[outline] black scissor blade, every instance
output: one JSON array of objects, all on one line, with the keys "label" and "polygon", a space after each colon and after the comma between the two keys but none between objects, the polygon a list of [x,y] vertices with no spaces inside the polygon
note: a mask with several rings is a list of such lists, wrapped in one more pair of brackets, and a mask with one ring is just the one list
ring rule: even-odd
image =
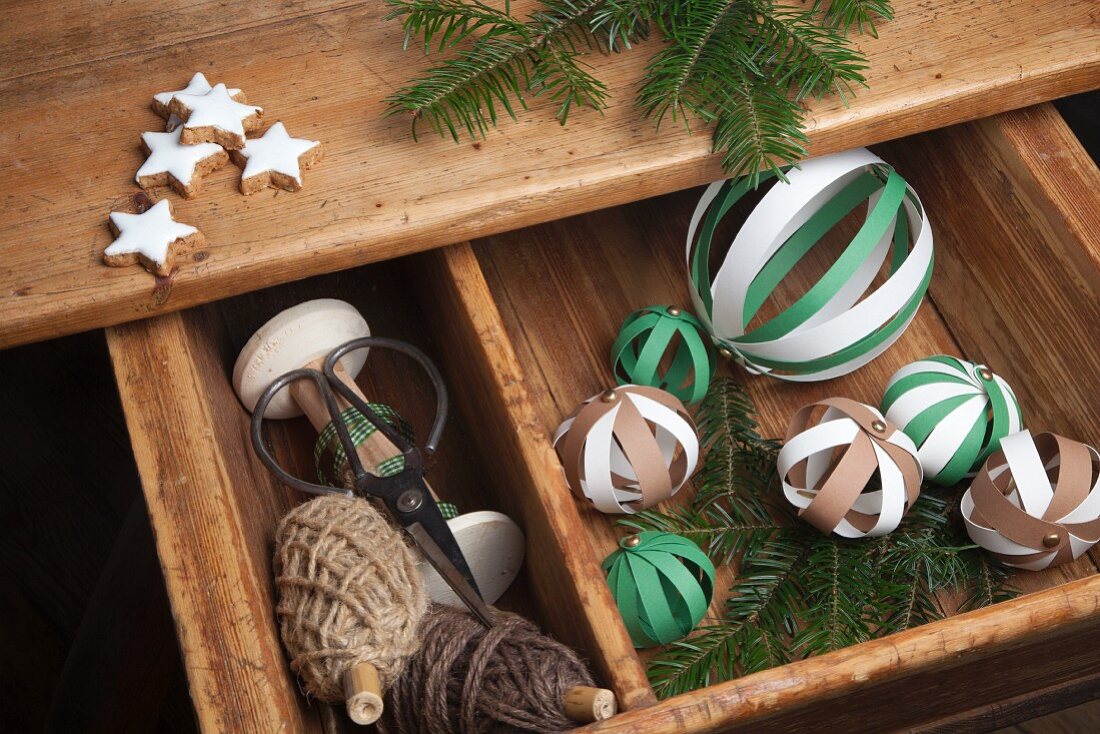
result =
[{"label": "black scissor blade", "polygon": [[448,534],[458,554],[458,559],[462,565],[461,569],[451,556],[442,550],[431,533],[419,522],[415,522],[405,528],[419,547],[423,555],[466,606],[485,626],[489,627],[493,624],[490,611],[481,596],[458,546],[448,528]]}]

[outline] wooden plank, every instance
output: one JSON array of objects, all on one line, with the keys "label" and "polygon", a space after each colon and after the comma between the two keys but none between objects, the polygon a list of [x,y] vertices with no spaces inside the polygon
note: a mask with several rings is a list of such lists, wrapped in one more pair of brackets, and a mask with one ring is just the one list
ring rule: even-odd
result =
[{"label": "wooden plank", "polygon": [[[915,730],[921,734],[969,734],[997,730],[997,734],[1054,734],[1041,726],[1055,722],[1072,728],[1064,729],[1068,732],[1095,731],[1100,729],[1100,702],[1085,704],[1100,697],[1100,673],[1042,687],[1019,696],[962,712]],[[1018,727],[1012,725],[1025,722]]]},{"label": "wooden plank", "polygon": [[[543,101],[483,142],[458,145],[429,136],[417,145],[409,135],[407,120],[381,117],[384,98],[425,60],[400,51],[401,28],[383,20],[384,6],[373,4],[242,29],[0,82],[0,177],[4,182],[0,226],[0,347],[135,319],[274,284],[676,190],[719,177],[707,134],[685,135],[671,125],[658,132],[632,108],[633,91],[656,41],[600,64],[600,74],[614,93],[613,105],[601,115],[580,109],[568,127],[559,128]],[[1100,83],[1100,34],[1091,0],[1060,0],[1037,5],[1029,0],[942,0],[898,7],[898,20],[883,25],[880,38],[859,38],[871,61],[870,86],[850,107],[834,97],[813,103],[810,125],[814,153],[824,153],[925,130],[1095,87]],[[210,246],[169,281],[157,281],[138,269],[109,269],[99,264],[100,252],[111,241],[105,223],[109,210],[127,204],[139,156],[138,134],[159,124],[146,105],[150,94],[179,85],[197,68],[239,86],[296,134],[324,140],[328,159],[306,175],[306,189],[296,194],[267,192],[248,198],[237,195],[231,167],[210,176],[198,200],[172,200],[181,219],[202,228]],[[138,14],[124,26],[129,38],[152,33],[160,15]],[[81,51],[77,42],[68,58],[83,59],[111,51]],[[81,124],[43,124],[61,117]]]},{"label": "wooden plank", "polygon": [[598,565],[600,560],[590,544],[543,425],[528,394],[521,369],[472,248],[466,243],[428,254],[410,264],[427,277],[429,313],[445,352],[455,398],[468,414],[478,416],[479,429],[472,434],[483,455],[494,457],[495,471],[500,474],[500,501],[511,516],[522,521],[530,551],[526,562],[538,600],[553,633],[563,641],[586,650],[604,680],[612,687],[623,710],[655,703],[642,666],[618,617],[618,612]]},{"label": "wooden plank", "polygon": [[146,499],[199,724],[204,731],[253,730],[305,730],[307,725],[293,679],[288,673],[272,618],[270,570],[256,554],[246,541],[244,518],[255,513],[264,495],[275,496],[273,482],[258,471],[248,475],[255,498],[236,494],[251,466],[226,451],[226,443],[219,440],[217,412],[233,398],[229,388],[212,395],[201,355],[194,351],[185,315],[174,314],[108,330],[108,341]]},{"label": "wooden plank", "polygon": [[353,4],[352,0],[255,0],[251,2],[227,3],[220,0],[177,0],[169,4],[116,2],[105,0],[90,2],[37,2],[33,0],[9,0],[5,4],[5,26],[0,35],[0,59],[4,60],[0,79],[11,78],[122,55],[135,56],[152,49],[318,13]]},{"label": "wooden plank", "polygon": [[1100,634],[1100,618],[1094,613],[1100,592],[1100,575],[1056,588],[818,657],[776,668],[664,701],[643,711],[629,712],[577,731],[589,734],[667,734],[723,732],[735,727],[738,732],[795,731],[897,731],[941,719],[955,712],[973,709],[975,702],[1004,700],[1040,688],[1099,674],[1100,666],[1091,644],[1082,644]]}]

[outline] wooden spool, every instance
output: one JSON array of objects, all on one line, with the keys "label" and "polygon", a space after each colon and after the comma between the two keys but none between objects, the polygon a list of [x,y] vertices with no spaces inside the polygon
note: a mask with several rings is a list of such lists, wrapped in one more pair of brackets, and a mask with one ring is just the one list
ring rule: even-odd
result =
[{"label": "wooden spool", "polygon": [[[251,412],[266,387],[282,374],[306,366],[320,371],[327,354],[347,341],[371,335],[366,321],[352,305],[336,299],[318,299],[302,303],[281,312],[258,329],[241,350],[233,370],[233,386],[243,405]],[[499,512],[481,511],[463,515],[447,521],[488,604],[495,602],[509,587],[523,564],[525,536],[513,520]],[[332,420],[317,386],[310,380],[296,380],[268,404],[265,419],[285,419],[305,414],[318,433]],[[377,672],[366,662],[348,671],[345,683],[349,715],[359,723],[371,723],[382,711],[381,693]],[[401,452],[383,433],[375,431],[358,447],[357,453],[364,466],[373,467]],[[418,567],[430,597],[434,603],[461,606],[460,600],[430,564],[422,559]],[[354,380],[364,366],[368,349],[352,351],[337,363],[335,372],[361,399],[368,402]],[[338,393],[335,397],[341,411],[350,406]]]}]

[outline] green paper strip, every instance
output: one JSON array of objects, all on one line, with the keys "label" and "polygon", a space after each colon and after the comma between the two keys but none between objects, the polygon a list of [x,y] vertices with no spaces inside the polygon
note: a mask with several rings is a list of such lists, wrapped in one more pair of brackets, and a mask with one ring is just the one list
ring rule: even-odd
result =
[{"label": "green paper strip", "polygon": [[[954,357],[936,354],[900,369],[890,380],[881,403],[883,413],[909,436],[917,447],[927,480],[943,486],[951,486],[977,471],[989,456],[999,447],[1002,438],[1023,428],[1022,415],[1015,394],[994,379],[986,380],[982,373],[985,367]],[[961,425],[962,419],[952,420],[953,413],[968,406],[980,408],[970,425]],[[902,399],[914,390],[921,390],[921,398]],[[946,367],[950,372],[939,372],[940,366]],[[964,394],[950,394],[963,388]],[[944,447],[950,447],[950,457]]]},{"label": "green paper strip", "polygon": [[[705,327],[693,315],[681,310],[670,311],[670,307],[653,306],[634,311],[625,319],[611,350],[612,370],[619,384],[638,384],[666,390],[687,404],[699,402],[706,395],[715,366],[715,355],[705,334]],[[667,362],[668,367],[662,372],[662,362]]]},{"label": "green paper strip", "polygon": [[[893,277],[909,257],[911,236],[907,202],[923,215],[923,209],[903,179],[891,167],[862,150],[829,157],[839,159],[846,155],[869,161],[863,173],[854,177],[815,210],[775,251],[746,287],[741,315],[741,335],[733,336],[711,331],[717,341],[732,352],[744,365],[782,377],[811,376],[850,364],[853,370],[899,336],[923,300],[935,261],[931,255],[920,282],[898,311],[882,314],[885,321],[871,332],[854,335],[854,342],[827,355],[805,359],[765,357],[753,350],[753,346],[771,343],[797,332],[806,322],[821,323],[820,314],[842,291],[849,294],[851,281],[876,253],[877,246],[889,232],[892,244],[889,254],[889,273]],[[859,230],[830,268],[794,303],[750,330],[750,323],[791,272],[836,225],[863,202],[878,195]],[[708,325],[714,325],[713,280],[710,267],[713,237],[721,220],[749,190],[747,179],[725,181],[706,205],[687,256],[692,288]],[[820,159],[802,165],[827,165]],[[838,176],[844,164],[838,164]]]},{"label": "green paper strip", "polygon": [[704,616],[711,600],[715,581],[715,570],[709,558],[691,540],[668,533],[646,531],[630,537],[638,539],[637,545],[629,546],[627,539],[620,543],[621,547],[606,558],[602,565],[610,587],[633,643],[637,648],[672,642],[687,635]]}]

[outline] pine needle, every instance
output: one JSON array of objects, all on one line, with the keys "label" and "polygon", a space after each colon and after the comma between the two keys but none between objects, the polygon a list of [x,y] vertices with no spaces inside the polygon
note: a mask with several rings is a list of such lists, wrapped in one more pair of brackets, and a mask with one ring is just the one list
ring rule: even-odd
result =
[{"label": "pine needle", "polygon": [[511,15],[506,1],[500,9],[481,0],[389,0],[389,18],[402,20],[406,48],[420,41],[426,51],[451,55],[408,82],[387,99],[389,114],[410,114],[415,138],[418,123],[425,120],[439,135],[482,137],[506,115],[516,119],[516,110],[526,108],[528,99],[544,95],[557,102],[556,117],[563,126],[577,106],[601,110],[607,105],[608,89],[592,72],[586,57],[628,50],[649,38],[654,25],[659,29],[663,47],[655,51],[648,64],[635,101],[641,113],[659,126],[667,118],[689,129],[692,117],[713,128],[713,146],[729,176],[753,175],[769,169],[783,179],[783,169],[806,155],[802,99],[832,93],[846,97],[865,82],[866,59],[847,39],[851,29],[875,33],[874,20],[893,17],[889,0],[834,0],[801,7],[777,5],[771,0],[543,0],[542,7],[523,21]]},{"label": "pine needle", "polygon": [[722,613],[690,637],[665,647],[650,660],[648,673],[658,697],[671,696],[803,658],[828,652],[943,618],[947,613],[941,602],[942,593],[961,594],[960,612],[1009,599],[1017,592],[1007,584],[1008,574],[969,542],[954,515],[955,501],[933,489],[926,489],[895,532],[874,540],[848,540],[822,534],[796,519],[780,495],[775,465],[780,443],[760,437],[752,402],[739,383],[727,378],[714,382],[696,417],[706,454],[695,478],[696,495],[692,505],[664,513],[646,512],[619,521],[626,528],[677,533],[698,542],[717,563],[737,563],[738,571]]}]

